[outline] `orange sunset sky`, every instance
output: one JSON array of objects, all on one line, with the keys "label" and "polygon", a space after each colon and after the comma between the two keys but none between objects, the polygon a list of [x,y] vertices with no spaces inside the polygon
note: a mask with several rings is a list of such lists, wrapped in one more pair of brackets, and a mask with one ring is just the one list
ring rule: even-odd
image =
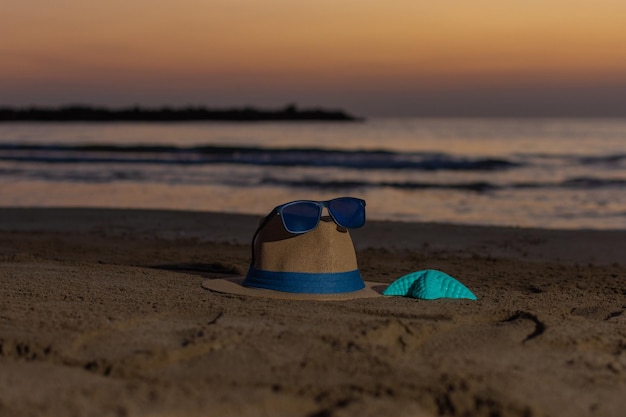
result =
[{"label": "orange sunset sky", "polygon": [[340,107],[363,116],[475,115],[626,116],[626,0],[478,0],[470,1],[370,0],[111,0],[104,1],[64,0],[3,0],[0,30],[0,106],[55,105],[74,103],[114,106],[202,105],[209,107],[240,106],[281,106],[292,101],[302,106]]}]

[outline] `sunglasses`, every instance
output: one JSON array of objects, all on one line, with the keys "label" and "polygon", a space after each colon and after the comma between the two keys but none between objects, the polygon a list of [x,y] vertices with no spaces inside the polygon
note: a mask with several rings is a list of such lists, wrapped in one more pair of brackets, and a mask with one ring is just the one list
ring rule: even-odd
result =
[{"label": "sunglasses", "polygon": [[293,234],[301,234],[306,233],[316,228],[320,221],[323,208],[326,207],[333,221],[340,226],[350,229],[362,227],[365,222],[365,201],[354,197],[341,197],[325,201],[299,200],[279,205],[273,209],[259,226],[255,232],[252,239],[252,264],[254,264],[254,242],[259,232],[270,220],[274,214],[278,214],[286,231]]},{"label": "sunglasses", "polygon": [[306,233],[316,228],[321,218],[323,208],[326,207],[332,219],[338,225],[350,229],[362,227],[365,222],[365,201],[361,199],[350,197],[343,197],[325,201],[319,201],[301,200],[291,202],[275,207],[271,214],[276,213],[280,216],[285,230],[293,234],[299,234]]}]

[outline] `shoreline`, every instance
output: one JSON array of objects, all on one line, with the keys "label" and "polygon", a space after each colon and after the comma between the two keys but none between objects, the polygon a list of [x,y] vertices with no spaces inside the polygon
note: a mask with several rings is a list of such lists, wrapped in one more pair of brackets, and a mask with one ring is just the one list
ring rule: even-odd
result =
[{"label": "shoreline", "polygon": [[[422,251],[426,253],[444,250],[459,255],[493,257],[575,263],[622,264],[626,261],[624,246],[626,241],[626,230],[566,229],[547,229],[504,226],[464,225],[459,224],[368,220],[363,228],[350,231],[357,251],[369,248],[380,248],[398,251]],[[252,236],[262,216],[213,212],[152,209],[78,208],[60,208],[0,207],[0,231],[75,233],[96,233],[105,236],[122,236],[132,234],[137,237],[167,239],[195,239],[202,242],[227,243],[249,245]]]},{"label": "shoreline", "polygon": [[498,415],[502,417],[583,416],[620,417],[626,405],[626,309],[624,280],[626,276],[626,231],[571,231],[370,221],[363,229],[351,231],[363,279],[390,282],[409,272],[429,268],[442,270],[465,284],[479,300],[420,300],[398,297],[384,297],[333,302],[278,300],[214,293],[200,287],[203,280],[244,274],[249,263],[251,237],[260,217],[214,213],[147,210],[1,208],[0,219],[0,416],[207,416],[415,416]]}]

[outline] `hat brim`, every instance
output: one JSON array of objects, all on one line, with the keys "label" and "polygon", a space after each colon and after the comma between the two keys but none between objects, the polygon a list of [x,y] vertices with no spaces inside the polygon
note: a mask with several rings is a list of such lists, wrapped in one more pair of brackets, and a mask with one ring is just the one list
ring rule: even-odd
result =
[{"label": "hat brim", "polygon": [[277,291],[243,286],[244,277],[234,277],[236,278],[216,279],[205,279],[202,283],[202,287],[209,290],[221,293],[257,297],[278,299],[301,300],[337,301],[366,298],[383,297],[382,293],[389,284],[369,281],[364,281],[365,285],[363,289],[356,291],[341,293],[324,294],[294,293]]}]

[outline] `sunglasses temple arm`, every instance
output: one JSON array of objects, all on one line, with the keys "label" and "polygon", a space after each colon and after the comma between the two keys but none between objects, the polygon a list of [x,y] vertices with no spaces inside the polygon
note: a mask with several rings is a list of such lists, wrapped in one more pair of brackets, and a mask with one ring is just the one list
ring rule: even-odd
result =
[{"label": "sunglasses temple arm", "polygon": [[251,247],[251,265],[254,265],[255,261],[255,250],[254,245],[256,238],[261,230],[268,224],[271,218],[274,214],[276,211],[276,207],[274,210],[265,217],[256,230],[252,238]]}]

